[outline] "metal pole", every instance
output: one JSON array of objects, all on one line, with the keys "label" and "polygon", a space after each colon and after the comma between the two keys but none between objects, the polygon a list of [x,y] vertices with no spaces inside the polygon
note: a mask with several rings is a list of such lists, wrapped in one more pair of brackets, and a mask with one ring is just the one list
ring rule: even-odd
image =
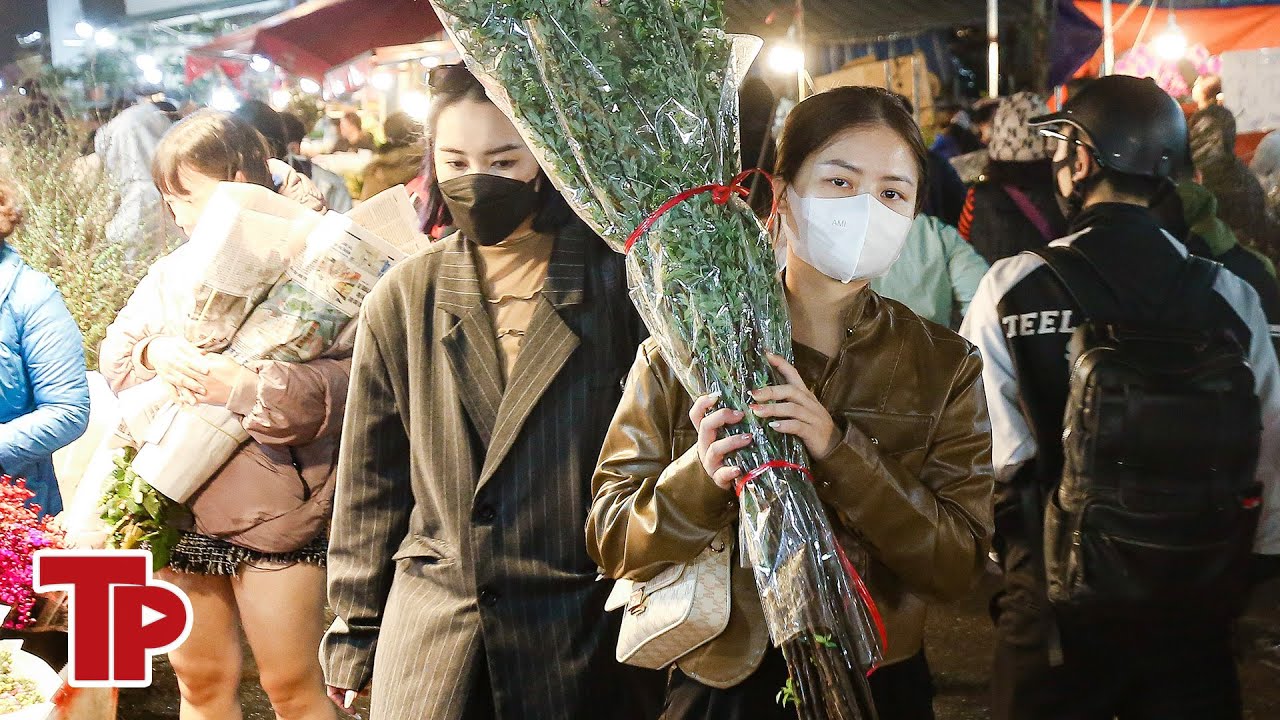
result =
[{"label": "metal pole", "polygon": [[922,118],[921,99],[921,81],[918,58],[913,51],[911,58],[912,90],[912,100],[915,118],[919,123]]},{"label": "metal pole", "polygon": [[999,97],[999,23],[998,0],[988,0],[987,26],[988,40],[988,93],[991,98]]},{"label": "metal pole", "polygon": [[797,102],[803,101],[806,96],[806,81],[808,58],[805,30],[805,10],[803,0],[795,0],[795,13],[794,26],[796,30],[796,42],[801,51],[802,62],[797,72]]},{"label": "metal pole", "polygon": [[1113,73],[1115,57],[1114,36],[1114,26],[1112,16],[1112,0],[1101,0],[1101,6],[1103,18],[1104,48],[1103,65],[1101,75],[1106,76]]}]

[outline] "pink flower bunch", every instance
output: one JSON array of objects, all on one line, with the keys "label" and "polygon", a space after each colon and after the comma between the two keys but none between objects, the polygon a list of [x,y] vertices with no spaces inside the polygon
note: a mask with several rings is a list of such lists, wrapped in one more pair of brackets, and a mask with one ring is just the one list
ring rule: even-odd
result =
[{"label": "pink flower bunch", "polygon": [[[1183,59],[1175,62],[1167,61],[1158,56],[1150,43],[1145,43],[1124,54],[1116,63],[1115,70],[1116,74],[1152,78],[1163,89],[1176,99],[1184,99],[1191,94],[1191,84],[1198,75],[1220,74],[1222,65],[1221,56],[1212,56],[1204,45],[1198,44],[1189,48]],[[1188,78],[1183,69],[1194,69],[1194,75]]]},{"label": "pink flower bunch", "polygon": [[41,508],[37,505],[26,506],[26,502],[35,494],[26,488],[24,479],[14,479],[6,475],[0,477],[0,604],[9,605],[12,609],[4,624],[4,628],[23,629],[32,625],[32,614],[37,598],[32,586],[33,554],[39,549],[63,547],[64,533],[51,524],[52,516],[41,516]]}]

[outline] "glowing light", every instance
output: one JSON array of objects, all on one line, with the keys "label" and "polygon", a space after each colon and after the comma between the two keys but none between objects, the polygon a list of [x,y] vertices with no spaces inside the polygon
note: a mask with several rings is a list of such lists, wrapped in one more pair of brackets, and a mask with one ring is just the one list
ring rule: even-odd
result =
[{"label": "glowing light", "polygon": [[291,95],[286,89],[275,89],[270,94],[269,101],[272,108],[278,111],[282,111],[287,108],[291,100]]},{"label": "glowing light", "polygon": [[366,78],[363,72],[358,68],[354,66],[351,66],[348,71],[348,79],[352,88],[357,88],[365,84]]},{"label": "glowing light", "polygon": [[776,73],[783,74],[794,74],[805,68],[805,54],[800,48],[787,44],[774,45],[767,57],[767,62],[770,69]]},{"label": "glowing light", "polygon": [[441,57],[432,56],[430,57],[425,57],[420,60],[421,65],[427,69],[431,69],[439,66],[443,63]]},{"label": "glowing light", "polygon": [[154,67],[143,70],[143,78],[145,82],[151,85],[159,85],[163,84],[164,78],[164,72],[160,69],[156,67]]},{"label": "glowing light", "polygon": [[384,92],[391,90],[395,85],[395,79],[394,75],[388,72],[383,72],[372,75],[371,84],[377,89]]},{"label": "glowing light", "polygon": [[113,31],[104,28],[97,31],[94,35],[94,43],[101,48],[111,48],[115,46],[118,38]]},{"label": "glowing light", "polygon": [[321,90],[320,84],[309,78],[302,78],[299,82],[299,86],[302,91],[309,94],[318,94]]},{"label": "glowing light", "polygon": [[1184,58],[1188,45],[1186,36],[1177,24],[1173,15],[1171,13],[1167,28],[1153,40],[1153,48],[1158,56],[1167,61],[1176,61]]},{"label": "glowing light", "polygon": [[148,54],[141,54],[134,60],[139,69],[145,72],[157,68],[158,64],[156,58]]},{"label": "glowing light", "polygon": [[267,72],[272,68],[272,64],[271,60],[261,55],[254,55],[249,64],[251,69],[256,72],[263,73]]},{"label": "glowing light", "polygon": [[88,39],[94,36],[95,30],[92,25],[84,21],[81,21],[75,24],[74,28],[76,35],[83,39]]},{"label": "glowing light", "polygon": [[400,97],[400,109],[407,114],[416,119],[425,119],[429,111],[430,105],[428,97],[423,93],[414,91],[406,93]]},{"label": "glowing light", "polygon": [[224,86],[219,86],[212,91],[209,106],[214,109],[224,112],[232,112],[238,108],[241,104],[239,99],[231,88]]}]

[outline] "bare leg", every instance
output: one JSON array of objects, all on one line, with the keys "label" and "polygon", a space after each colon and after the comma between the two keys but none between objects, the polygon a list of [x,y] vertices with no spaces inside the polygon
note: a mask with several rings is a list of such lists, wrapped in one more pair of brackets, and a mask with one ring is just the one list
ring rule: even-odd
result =
[{"label": "bare leg", "polygon": [[190,599],[194,616],[192,630],[187,640],[168,655],[177,677],[181,698],[180,720],[239,720],[242,716],[238,694],[242,662],[242,649],[238,629],[236,600],[232,590],[232,579],[228,577],[181,573],[165,570],[159,576],[183,590]]},{"label": "bare leg", "polygon": [[334,720],[335,710],[326,693],[318,652],[324,630],[325,569],[309,564],[300,563],[288,567],[259,569],[242,566],[241,575],[234,581],[234,591],[245,633],[258,665],[261,683],[269,698],[279,720]]}]

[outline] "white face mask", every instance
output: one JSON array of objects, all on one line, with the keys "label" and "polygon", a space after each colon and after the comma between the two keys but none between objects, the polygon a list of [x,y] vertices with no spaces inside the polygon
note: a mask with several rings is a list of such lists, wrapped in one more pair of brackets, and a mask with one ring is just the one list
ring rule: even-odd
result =
[{"label": "white face mask", "polygon": [[824,274],[843,283],[880,277],[886,274],[904,248],[913,220],[896,213],[868,194],[839,198],[804,198],[788,187],[788,203],[798,231],[793,232],[788,222],[783,222],[783,233],[777,249],[779,269],[784,267],[788,243],[797,256]]}]

